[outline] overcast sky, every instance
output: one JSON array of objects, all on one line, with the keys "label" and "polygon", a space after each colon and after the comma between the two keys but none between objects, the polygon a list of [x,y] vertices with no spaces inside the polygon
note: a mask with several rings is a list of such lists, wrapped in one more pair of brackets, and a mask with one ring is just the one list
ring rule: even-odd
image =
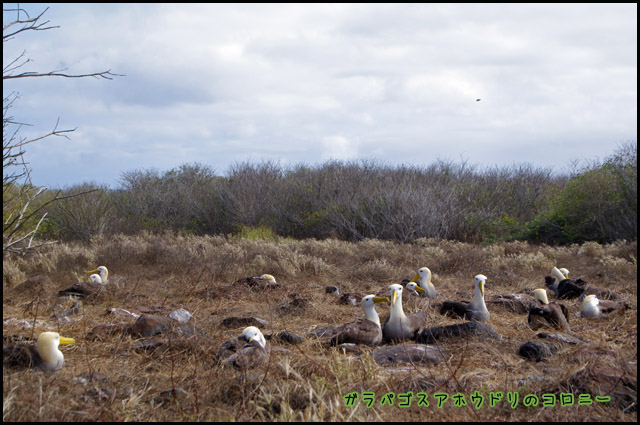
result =
[{"label": "overcast sky", "polygon": [[[10,114],[18,121],[34,124],[20,133],[27,138],[50,131],[60,116],[60,128],[78,128],[68,139],[51,138],[27,146],[34,184],[62,187],[91,181],[116,187],[123,171],[153,168],[162,171],[193,161],[209,165],[221,176],[236,162],[275,161],[285,167],[301,163],[320,164],[327,160],[377,159],[387,164],[429,165],[438,159],[469,162],[483,166],[529,163],[563,173],[573,161],[599,160],[611,155],[622,141],[637,140],[637,4],[459,4],[205,5],[168,4],[68,5],[52,4],[43,17],[61,28],[22,34],[3,45],[3,65],[24,51],[32,61],[20,70],[46,72],[65,68],[77,74],[109,70],[127,76],[111,80],[48,78],[17,79],[2,83],[4,96],[13,91],[21,93]],[[22,4],[33,18],[47,5]]]}]

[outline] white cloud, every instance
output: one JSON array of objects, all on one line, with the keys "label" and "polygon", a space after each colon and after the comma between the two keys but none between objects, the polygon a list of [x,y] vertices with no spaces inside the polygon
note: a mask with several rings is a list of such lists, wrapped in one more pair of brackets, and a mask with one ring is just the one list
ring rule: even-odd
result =
[{"label": "white cloud", "polygon": [[[637,6],[633,4],[601,4],[461,5],[451,4],[209,5],[54,4],[45,17],[61,28],[13,40],[3,46],[3,62],[25,50],[35,61],[28,70],[48,70],[66,67],[77,73],[108,69],[128,76],[111,81],[44,79],[5,82],[4,91],[18,90],[23,94],[12,112],[20,120],[37,125],[24,131],[33,135],[46,132],[59,116],[68,127],[78,127],[83,139],[72,156],[44,141],[27,149],[37,182],[59,184],[80,183],[91,171],[67,173],[70,169],[87,167],[78,154],[95,158],[96,152],[106,152],[104,180],[111,183],[130,167],[176,167],[182,162],[202,161],[221,171],[237,160],[279,160],[281,164],[373,156],[394,163],[428,164],[430,160],[468,155],[471,162],[490,164],[525,162],[561,169],[570,159],[608,156],[621,140],[637,139]],[[176,146],[177,156],[151,146]],[[548,155],[551,149],[563,150],[563,156]]]},{"label": "white cloud", "polygon": [[349,160],[358,158],[358,154],[357,144],[343,136],[327,136],[322,138],[321,145],[322,143],[323,152],[322,157],[325,159]]}]

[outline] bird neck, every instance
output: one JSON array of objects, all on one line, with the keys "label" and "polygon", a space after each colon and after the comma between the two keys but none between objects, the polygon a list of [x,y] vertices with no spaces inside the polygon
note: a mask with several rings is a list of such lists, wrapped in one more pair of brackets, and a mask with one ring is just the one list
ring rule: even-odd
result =
[{"label": "bird neck", "polygon": [[379,326],[381,325],[380,322],[379,317],[376,311],[375,310],[374,305],[372,305],[363,308],[365,316],[366,319],[374,323],[375,323]]},{"label": "bird neck", "polygon": [[396,320],[396,318],[400,320],[405,320],[406,316],[403,310],[402,303],[402,298],[398,296],[395,306],[392,307],[390,313],[390,320]]},{"label": "bird neck", "polygon": [[426,290],[426,289],[431,288],[435,289],[431,281],[431,274],[426,274],[428,275],[420,277],[418,282],[419,286]]},{"label": "bird neck", "polygon": [[38,345],[38,353],[40,357],[47,367],[49,369],[56,370],[61,368],[64,361],[64,357],[62,352],[56,347],[52,347],[47,345]]},{"label": "bird neck", "polygon": [[425,290],[427,294],[427,296],[432,297],[434,297],[436,292],[435,288],[430,279],[428,280],[424,286],[422,286]]},{"label": "bird neck", "polygon": [[471,305],[473,310],[486,310],[486,306],[484,298],[478,286],[476,286],[474,296],[470,304]]},{"label": "bird neck", "polygon": [[262,348],[265,348],[266,344],[266,339],[265,341],[264,336],[260,335],[253,340],[260,344]]},{"label": "bird neck", "polygon": [[584,303],[581,309],[581,314],[587,316],[599,316],[600,314],[600,310],[597,302],[592,301],[590,302]]}]

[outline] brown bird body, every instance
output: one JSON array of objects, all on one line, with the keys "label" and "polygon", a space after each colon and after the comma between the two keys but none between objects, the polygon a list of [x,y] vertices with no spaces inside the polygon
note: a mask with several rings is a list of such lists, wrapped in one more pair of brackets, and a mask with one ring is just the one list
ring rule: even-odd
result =
[{"label": "brown bird body", "polygon": [[58,292],[58,296],[70,296],[78,298],[83,298],[99,294],[104,290],[105,286],[102,281],[100,276],[96,274],[92,274],[90,277],[91,281],[87,282],[79,282],[65,289]]},{"label": "brown bird body", "polygon": [[549,302],[546,293],[544,289],[539,288],[533,291],[538,302],[531,305],[529,312],[528,319],[529,326],[533,329],[537,329],[541,327],[551,327],[567,331],[571,331],[568,323],[569,313],[567,308],[562,304],[555,302]]},{"label": "brown bird body", "polygon": [[447,301],[443,302],[439,312],[444,315],[448,314],[468,320],[485,321],[490,318],[490,314],[486,307],[484,299],[484,286],[487,278],[483,275],[475,275],[475,293],[471,302],[455,301]]},{"label": "brown bird body", "polygon": [[365,317],[360,318],[355,321],[338,326],[334,329],[333,334],[328,343],[332,345],[337,345],[345,343],[361,344],[371,346],[378,345],[382,339],[382,331],[379,318],[374,307],[376,303],[389,302],[389,299],[385,297],[376,297],[373,295],[368,295],[362,298],[361,303],[362,308],[365,314]]},{"label": "brown bird body", "polygon": [[257,327],[249,326],[243,330],[243,334],[236,338],[231,338],[221,345],[217,357],[218,362],[225,364],[230,364],[236,368],[243,369],[258,367],[268,362],[269,356],[266,349],[266,342],[263,335]]},{"label": "brown bird body", "polygon": [[127,332],[135,337],[148,337],[164,333],[171,329],[176,323],[175,321],[166,316],[152,315],[141,315],[130,327]]}]

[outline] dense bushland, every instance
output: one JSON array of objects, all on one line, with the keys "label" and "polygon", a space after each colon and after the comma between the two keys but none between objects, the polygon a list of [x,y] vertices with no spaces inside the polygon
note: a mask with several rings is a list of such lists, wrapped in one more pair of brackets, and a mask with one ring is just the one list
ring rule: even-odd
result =
[{"label": "dense bushland", "polygon": [[283,237],[321,239],[331,237],[354,241],[370,238],[409,241],[424,237],[475,242],[520,239],[550,243],[570,243],[591,240],[606,242],[618,239],[635,240],[637,231],[637,144],[628,142],[619,147],[615,154],[601,162],[595,162],[569,175],[554,175],[551,170],[525,164],[481,169],[470,164],[439,161],[425,167],[401,166],[394,167],[371,161],[329,162],[315,166],[301,165],[285,168],[272,162],[235,164],[224,176],[216,175],[213,169],[203,164],[186,164],[164,173],[153,170],[137,170],[124,173],[119,188],[113,189],[85,184],[65,189],[68,194],[94,189],[93,193],[54,204],[48,211],[48,224],[40,236],[65,240],[88,240],[94,236],[120,233],[133,234],[143,230],[155,232],[170,230],[199,235],[210,234],[231,234],[253,228],[265,229]]}]

